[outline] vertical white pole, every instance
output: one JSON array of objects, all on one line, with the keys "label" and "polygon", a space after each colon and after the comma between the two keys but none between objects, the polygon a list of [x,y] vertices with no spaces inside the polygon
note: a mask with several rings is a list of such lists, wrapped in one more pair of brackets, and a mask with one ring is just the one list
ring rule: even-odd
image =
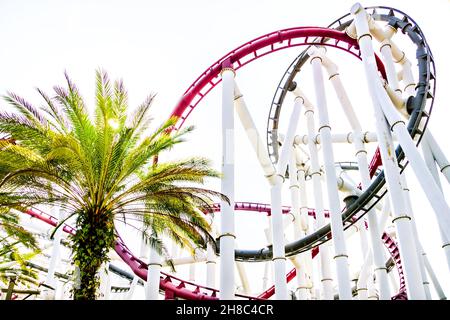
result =
[{"label": "vertical white pole", "polygon": [[132,281],[130,285],[130,288],[126,295],[124,299],[127,300],[132,300],[136,286],[137,286],[139,279],[137,276],[134,276]]},{"label": "vertical white pole", "polygon": [[422,149],[422,154],[425,162],[428,168],[434,179],[440,190],[442,190],[442,185],[441,185],[435,159],[432,150],[428,141],[429,139],[430,130],[428,127],[425,132],[421,142],[420,145]]},{"label": "vertical white pole", "polygon": [[[300,206],[300,194],[299,175],[302,175],[301,179],[304,180],[306,175],[302,169],[297,172],[296,158],[294,152],[291,156],[289,166],[289,174],[291,198],[292,209],[291,210],[294,215],[295,222],[293,226],[294,228],[294,237],[296,240],[300,238],[305,235],[302,231],[301,219]],[[299,258],[300,263],[299,268],[296,268],[296,275],[298,287],[297,288],[298,296],[299,300],[306,300],[307,296],[307,289],[305,263],[303,259],[304,255],[301,255]]]},{"label": "vertical white pole", "polygon": [[146,300],[159,300],[160,273],[162,268],[162,260],[160,254],[152,247],[150,247],[149,262],[148,267],[147,278],[147,282],[145,290],[146,296]]},{"label": "vertical white pole", "polygon": [[[371,184],[368,166],[367,155],[364,145],[362,129],[353,107],[341,81],[337,66],[331,60],[322,55],[322,63],[327,70],[329,77],[345,115],[351,126],[353,131],[353,142],[362,184],[363,190],[367,189]],[[368,221],[368,227],[371,243],[373,258],[375,265],[375,271],[380,299],[383,300],[390,300],[389,286],[387,278],[387,271],[384,264],[382,242],[380,238],[380,233],[376,217],[376,211],[373,209],[367,213]],[[367,233],[365,229],[364,220],[359,224],[363,252],[368,251],[363,247],[367,247]],[[360,286],[367,287],[362,282]]]},{"label": "vertical white pole", "polygon": [[323,76],[319,57],[313,57],[311,61],[316,92],[317,107],[319,115],[319,132],[321,136],[321,141],[323,153],[324,164],[329,203],[330,207],[332,238],[335,251],[335,258],[338,284],[339,300],[351,300],[352,296],[351,285],[348,266],[348,258],[340,209],[340,205],[335,168],[333,151],[331,137],[331,128],[329,122]]},{"label": "vertical white pole", "polygon": [[404,265],[405,277],[409,298],[413,300],[418,299],[424,299],[425,295],[422,284],[419,265],[415,248],[415,243],[409,217],[406,213],[403,194],[400,183],[400,175],[398,170],[397,161],[390,131],[387,127],[385,118],[378,100],[377,93],[376,83],[380,79],[374,79],[373,75],[376,75],[376,66],[370,33],[367,22],[367,14],[361,5],[358,3],[351,8],[351,12],[355,17],[356,27],[358,35],[358,42],[360,46],[364,66],[370,93],[372,98],[375,118],[376,122],[376,130],[387,183],[393,211],[395,217],[393,221],[395,224],[398,232],[400,252]]},{"label": "vertical white pole", "polygon": [[415,222],[414,213],[411,202],[410,194],[405,175],[405,171],[401,176],[401,181],[402,187],[404,191],[405,200],[406,212],[411,218],[411,222],[416,246],[422,280],[422,284],[423,284],[426,297],[427,300],[431,300],[431,295],[426,273],[423,256],[425,253],[421,245],[417,230],[417,227]]},{"label": "vertical white pole", "polygon": [[[431,296],[428,282],[423,259],[424,252],[419,239],[410,197],[409,191],[406,180],[405,173],[401,174],[401,183],[404,191],[405,203],[407,214],[411,217],[412,221],[411,221],[413,228],[414,237],[416,241],[416,248],[420,250],[417,252],[425,294],[428,300],[430,300]],[[386,70],[388,81],[390,88],[396,91],[400,91],[391,50],[391,41],[386,39],[382,42],[381,51]],[[404,80],[414,83],[413,78],[410,68],[410,63],[403,67],[409,70],[404,71]],[[426,137],[422,142],[422,147],[424,151],[429,151],[429,148]],[[408,86],[407,93],[410,95],[414,94],[414,90],[412,86]],[[437,175],[436,167],[434,164],[434,158],[432,162],[435,175],[433,175],[436,181]],[[425,159],[427,166],[430,167],[430,159]],[[430,153],[427,158],[432,157]],[[406,110],[401,110],[404,114]]]},{"label": "vertical white pole", "polygon": [[262,282],[262,290],[265,291],[268,287],[268,283],[270,271],[270,265],[269,263],[265,263],[264,268],[264,272]]},{"label": "vertical white pole", "polygon": [[424,259],[425,267],[430,277],[437,294],[440,300],[445,300],[447,299],[438,280],[426,255],[426,253],[423,257]]},{"label": "vertical white pole", "polygon": [[[375,208],[368,212],[368,221],[369,234],[371,242],[372,251],[376,281],[379,293],[379,300],[390,300],[391,296],[389,286],[387,271],[383,257],[383,250],[381,238],[381,232],[377,220]],[[357,153],[356,155],[362,183],[363,191],[369,187],[371,182],[368,167],[367,154],[360,137],[355,138],[355,149],[357,149]]]},{"label": "vertical white pole", "polygon": [[[56,296],[57,281],[55,277],[55,273],[56,269],[59,264],[61,259],[60,254],[62,234],[63,230],[63,226],[60,226],[56,231],[54,235],[53,244],[49,265],[45,283],[50,286],[54,288],[54,291],[46,287],[43,291],[44,295],[44,299],[49,300],[54,300]],[[59,218],[59,222],[64,220],[65,216],[63,209],[53,206],[51,210],[52,210],[52,215]]]},{"label": "vertical white pole", "polygon": [[221,200],[221,211],[220,258],[220,300],[230,300],[234,299],[235,289],[235,278],[234,263],[235,259],[234,208],[234,115],[234,79],[235,73],[232,68],[223,68],[221,73],[222,79],[222,171],[221,190],[223,194],[227,196],[231,203]]},{"label": "vertical white pole", "polygon": [[190,264],[189,265],[189,281],[191,282],[195,282],[196,276],[195,278],[196,270],[196,263],[192,263]]},{"label": "vertical white pole", "polygon": [[[325,225],[325,219],[323,203],[321,180],[320,178],[321,174],[318,155],[317,147],[314,141],[315,132],[314,115],[314,110],[310,104],[305,104],[306,109],[305,114],[307,122],[308,138],[308,147],[310,155],[310,174],[313,185],[313,192],[316,217],[316,229]],[[321,275],[322,293],[324,300],[334,300],[333,289],[333,281],[331,273],[331,259],[328,245],[320,246],[319,256]],[[297,94],[304,98],[303,95],[297,87]]]},{"label": "vertical white pole", "polygon": [[450,163],[446,157],[442,150],[437,143],[435,139],[429,130],[428,128],[426,132],[425,131],[425,136],[427,140],[429,146],[432,151],[434,157],[436,161],[440,168],[440,170],[445,177],[449,184],[450,182]]},{"label": "vertical white pole", "polygon": [[294,108],[293,108],[286,135],[277,165],[277,174],[275,178],[275,184],[271,186],[271,205],[273,256],[272,260],[274,268],[275,294],[277,300],[287,300],[288,296],[286,278],[286,261],[284,243],[284,233],[282,211],[281,193],[282,185],[284,181],[284,177],[293,148],[293,143],[300,113],[300,111],[303,103],[301,98],[295,98]]},{"label": "vertical white pole", "polygon": [[100,286],[101,300],[110,300],[111,286],[110,276],[109,271],[109,262],[103,264],[101,269],[99,273],[100,273]]},{"label": "vertical white pole", "polygon": [[207,259],[206,264],[207,268],[206,277],[206,281],[207,287],[214,288],[216,285],[216,280],[215,282],[216,274],[216,254],[215,254],[213,246],[209,243],[207,246]]}]

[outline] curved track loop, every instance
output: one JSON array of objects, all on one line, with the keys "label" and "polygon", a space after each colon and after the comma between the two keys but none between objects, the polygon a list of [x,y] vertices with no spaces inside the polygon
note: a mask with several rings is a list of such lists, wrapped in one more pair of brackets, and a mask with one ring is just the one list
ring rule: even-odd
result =
[{"label": "curved track loop", "polygon": [[[165,299],[172,299],[179,298],[189,300],[217,300],[219,290],[196,284],[165,273],[161,271],[160,288],[165,294]],[[132,270],[135,275],[146,281],[147,277],[147,264],[135,256],[119,236],[115,246],[115,251]],[[405,283],[398,246],[390,236],[384,233],[382,237],[383,241],[396,265],[400,278],[400,290],[392,299],[402,300],[406,299]],[[270,205],[250,202],[235,202],[235,210],[255,212],[260,212],[270,214]],[[46,223],[52,226],[58,226],[58,219],[49,214],[37,209],[27,210],[25,213]],[[246,295],[236,294],[236,298],[251,300],[266,300],[273,296],[276,288],[272,286],[256,297]],[[76,229],[65,223],[62,227],[64,232],[71,234],[75,234]],[[285,275],[288,283],[296,276],[296,269],[294,268]],[[319,250],[316,248],[311,251],[312,259],[318,254]],[[283,207],[283,214],[290,214],[290,207]],[[308,209],[308,215],[315,217],[315,213],[314,209]],[[220,211],[220,204],[214,204],[213,207],[216,212]],[[327,210],[324,215],[329,216]]]},{"label": "curved track loop", "polygon": [[[347,52],[360,59],[360,53],[357,42],[345,33],[337,30],[318,27],[296,27],[294,28],[284,29],[267,34],[250,41],[231,51],[213,64],[202,73],[185,92],[171,114],[178,119],[175,129],[178,130],[184,123],[186,119],[198,104],[215,86],[221,82],[220,72],[225,67],[231,67],[236,71],[247,64],[264,56],[278,51],[283,49],[306,45],[319,44],[337,48]],[[383,77],[385,77],[385,71],[382,63],[378,56],[376,56],[377,65]],[[330,38],[335,41],[329,42]]]}]

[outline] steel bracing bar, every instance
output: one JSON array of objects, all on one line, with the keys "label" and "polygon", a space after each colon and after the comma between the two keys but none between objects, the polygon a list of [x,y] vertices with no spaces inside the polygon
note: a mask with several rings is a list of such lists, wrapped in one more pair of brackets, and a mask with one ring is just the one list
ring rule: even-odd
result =
[{"label": "steel bracing bar", "polygon": [[234,298],[235,284],[235,273],[234,269],[235,257],[235,231],[234,211],[235,181],[234,158],[234,98],[235,84],[234,80],[235,72],[232,68],[230,63],[228,62],[222,66],[221,74],[222,80],[222,166],[221,193],[228,197],[229,202],[222,200],[221,205],[220,251],[221,251],[220,266],[220,298],[223,300],[229,300]]}]

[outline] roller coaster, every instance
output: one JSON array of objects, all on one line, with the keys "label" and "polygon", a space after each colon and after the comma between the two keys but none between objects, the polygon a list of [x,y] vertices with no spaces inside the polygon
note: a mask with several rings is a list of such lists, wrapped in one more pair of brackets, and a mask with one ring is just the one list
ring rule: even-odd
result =
[{"label": "roller coaster", "polygon": [[[365,7],[355,4],[348,13],[325,27],[297,27],[275,31],[249,41],[229,52],[212,64],[188,87],[171,113],[177,120],[174,131],[184,127],[193,111],[201,107],[203,99],[218,85],[222,91],[222,172],[221,191],[231,200],[213,204],[214,214],[204,214],[214,229],[217,245],[196,251],[195,256],[180,256],[178,251],[172,258],[175,266],[188,265],[191,271],[199,264],[205,264],[206,280],[201,283],[193,276],[188,280],[165,271],[163,259],[143,242],[139,255],[132,251],[120,235],[115,244],[115,253],[123,267],[117,267],[118,260],[111,261],[101,276],[103,299],[135,299],[136,287],[144,287],[145,298],[151,300],[164,299],[209,300],[228,299],[250,300],[327,299],[418,300],[432,299],[432,289],[439,300],[447,298],[420,242],[421,227],[416,224],[405,172],[411,169],[419,182],[438,222],[442,250],[450,269],[450,209],[442,191],[438,170],[450,184],[450,164],[427,126],[433,106],[436,89],[436,69],[430,46],[417,23],[404,12],[390,7]],[[304,49],[287,68],[275,88],[273,99],[269,105],[265,139],[258,131],[243,95],[238,86],[239,70],[252,62],[284,49],[295,50],[298,46]],[[267,203],[246,202],[235,194],[235,185],[243,182],[234,174],[235,114],[241,123],[254,151],[271,196]],[[64,263],[60,253],[64,243],[64,234],[76,234],[76,229],[66,222],[49,242],[53,248],[45,266],[29,263],[46,278],[36,292],[26,294],[17,289],[12,299],[68,299],[64,288],[73,280],[56,270]],[[248,249],[237,248],[235,225],[246,211],[267,216],[270,222],[266,230],[267,246]],[[347,55],[365,75],[364,81],[369,94],[364,105],[352,103],[344,83],[347,66],[338,65],[340,55]],[[21,216],[24,226],[33,230],[42,230],[44,237],[49,234],[60,218],[37,206]],[[264,264],[264,275],[260,292],[250,291],[246,269],[256,264]],[[349,240],[359,244],[363,258],[361,262],[352,261],[348,248]],[[346,124],[332,122],[338,113]],[[282,206],[282,197],[290,199],[291,206]],[[289,242],[287,234],[291,227],[293,241]],[[242,286],[238,289],[237,270]],[[334,128],[348,128],[343,133]],[[351,275],[350,266],[358,271]],[[347,161],[336,161],[338,155]],[[328,91],[334,91],[333,99]]]}]

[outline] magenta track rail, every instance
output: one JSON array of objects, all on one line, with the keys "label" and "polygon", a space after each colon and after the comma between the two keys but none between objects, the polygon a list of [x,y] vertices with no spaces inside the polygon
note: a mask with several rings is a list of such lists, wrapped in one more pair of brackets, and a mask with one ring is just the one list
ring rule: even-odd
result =
[{"label": "magenta track rail", "polygon": [[[173,110],[171,115],[179,119],[175,128],[177,131],[184,123],[187,118],[198,104],[215,86],[221,82],[220,72],[225,67],[232,67],[235,71],[249,63],[269,54],[285,49],[300,46],[318,44],[325,46],[333,47],[347,52],[360,59],[360,51],[356,40],[349,37],[346,33],[332,29],[317,27],[296,27],[272,32],[252,40],[229,52],[204,71],[191,85],[184,93],[181,99]],[[378,69],[383,77],[386,78],[384,66],[378,56],[375,56]],[[324,39],[334,39],[334,41],[325,42]]]},{"label": "magenta track rail", "polygon": [[[218,289],[208,287],[200,285],[187,281],[161,271],[160,284],[160,290],[164,291],[165,295],[165,299],[172,299],[179,298],[189,300],[217,300],[219,291]],[[147,277],[147,264],[135,256],[120,237],[119,237],[115,245],[115,251],[132,270],[134,274],[146,281]],[[383,241],[396,265],[400,278],[400,292],[391,298],[397,300],[402,300],[406,299],[406,292],[405,281],[398,247],[395,241],[388,235],[385,232],[382,237]],[[270,214],[270,205],[250,202],[235,202],[235,210],[242,211],[258,212]],[[26,210],[27,214],[44,222],[52,226],[58,226],[58,219],[38,209]],[[251,300],[266,300],[273,296],[276,288],[272,286],[256,297],[244,295],[236,294],[236,298]],[[294,268],[287,273],[286,277],[287,283],[296,277],[296,269]],[[62,227],[64,232],[71,234],[75,234],[75,228],[66,224]],[[316,247],[311,252],[313,259],[318,253],[320,248]],[[314,209],[308,209],[308,215],[316,217]],[[220,211],[220,204],[213,204],[214,211]],[[290,208],[285,206],[283,209],[284,214],[290,214]],[[325,217],[329,216],[328,211],[325,211]]]}]

